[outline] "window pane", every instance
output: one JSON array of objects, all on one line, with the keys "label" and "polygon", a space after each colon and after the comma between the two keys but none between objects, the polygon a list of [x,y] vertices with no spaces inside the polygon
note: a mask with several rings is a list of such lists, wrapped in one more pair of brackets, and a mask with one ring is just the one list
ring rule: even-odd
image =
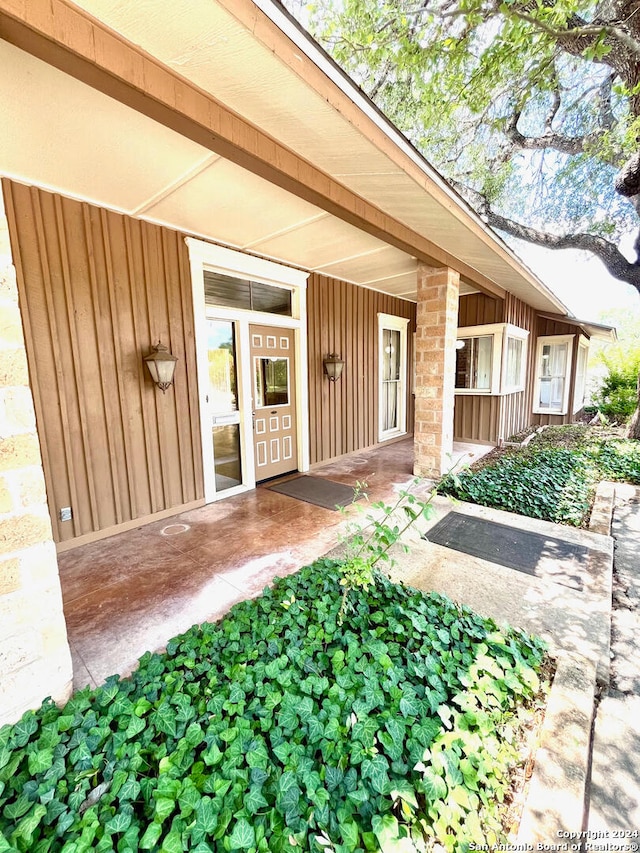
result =
[{"label": "window pane", "polygon": [[204,270],[205,304],[259,311],[288,316],[292,316],[292,293],[288,289],[225,275],[220,273]]},{"label": "window pane", "polygon": [[471,343],[473,339],[467,338],[457,340],[456,359],[456,369],[455,388],[471,388]]},{"label": "window pane", "polygon": [[491,390],[491,382],[493,335],[460,339],[457,342],[456,357],[456,388],[465,388],[477,390]]},{"label": "window pane", "polygon": [[506,385],[508,389],[521,386],[523,347],[524,343],[522,339],[514,338],[508,338],[507,345]]},{"label": "window pane", "polygon": [[540,377],[539,407],[556,411],[562,411],[564,404],[564,397],[566,377],[566,371],[568,356],[568,342],[553,344],[543,344],[541,358],[541,364],[539,365]]},{"label": "window pane", "polygon": [[217,492],[240,485],[242,481],[240,447],[240,426],[235,424],[220,426],[213,426],[214,459],[216,488]]},{"label": "window pane", "polygon": [[205,304],[237,308],[248,310],[251,308],[251,284],[248,280],[244,280],[209,271],[204,271]]},{"label": "window pane", "polygon": [[285,405],[289,403],[288,373],[288,358],[279,358],[257,357],[255,361],[256,403],[256,407],[267,407],[279,405]]},{"label": "window pane", "polygon": [[287,289],[268,285],[260,283],[251,282],[252,306],[253,310],[289,316],[292,314],[291,291]]},{"label": "window pane", "polygon": [[476,343],[474,362],[475,382],[473,387],[479,390],[490,390],[491,386],[492,336],[484,336],[474,339]]},{"label": "window pane", "polygon": [[208,347],[209,389],[210,401],[213,411],[219,413],[238,411],[236,376],[236,361],[235,344],[232,321],[226,321],[208,320]]},{"label": "window pane", "polygon": [[382,402],[383,408],[383,431],[385,431],[398,428],[398,394],[401,384],[397,381],[385,381],[382,386],[383,390],[383,398]]},{"label": "window pane", "polygon": [[398,380],[400,377],[400,333],[398,330],[387,329],[383,329],[383,380]]}]

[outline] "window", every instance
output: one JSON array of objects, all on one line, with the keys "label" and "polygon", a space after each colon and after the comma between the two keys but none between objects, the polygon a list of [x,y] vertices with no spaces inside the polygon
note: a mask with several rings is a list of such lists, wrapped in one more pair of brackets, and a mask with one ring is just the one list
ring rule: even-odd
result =
[{"label": "window", "polygon": [[226,307],[292,316],[292,294],[290,289],[238,278],[211,271],[204,270],[205,304]]},{"label": "window", "polygon": [[536,383],[534,395],[534,413],[567,414],[568,406],[572,349],[574,334],[565,336],[547,336],[538,338]]},{"label": "window", "polygon": [[587,363],[589,350],[589,343],[587,337],[581,336],[579,341],[576,366],[575,387],[574,391],[573,410],[574,414],[580,411],[584,405],[586,386]]},{"label": "window", "polygon": [[379,313],[378,317],[379,327],[379,439],[383,440],[406,432],[406,388],[407,366],[407,331],[408,319]]},{"label": "window", "polygon": [[459,338],[456,347],[456,379],[455,388],[460,389],[470,389],[486,391],[491,391],[491,377],[493,342],[493,336],[479,336],[467,338]]},{"label": "window", "polygon": [[526,369],[526,348],[529,331],[503,323],[479,326],[459,328],[457,332],[456,355],[455,388],[457,394],[482,394],[493,395],[513,393],[524,389]]}]

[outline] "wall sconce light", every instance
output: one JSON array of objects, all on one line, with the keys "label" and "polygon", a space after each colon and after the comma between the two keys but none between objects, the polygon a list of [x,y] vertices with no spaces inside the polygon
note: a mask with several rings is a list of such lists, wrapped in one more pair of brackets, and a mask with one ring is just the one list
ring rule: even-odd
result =
[{"label": "wall sconce light", "polygon": [[343,369],[345,363],[337,353],[331,353],[323,359],[324,371],[331,382],[336,382],[341,377]]},{"label": "wall sconce light", "polygon": [[152,347],[152,353],[145,357],[144,360],[155,384],[165,393],[166,389],[173,384],[175,367],[178,358],[171,353],[166,346],[162,345],[158,340],[158,344]]}]

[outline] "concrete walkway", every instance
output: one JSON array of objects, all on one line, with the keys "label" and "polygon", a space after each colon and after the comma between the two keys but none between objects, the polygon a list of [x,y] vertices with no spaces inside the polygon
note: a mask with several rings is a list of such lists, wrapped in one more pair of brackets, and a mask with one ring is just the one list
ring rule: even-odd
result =
[{"label": "concrete walkway", "polygon": [[[551,653],[555,655],[568,652],[596,663],[599,683],[607,684],[609,678],[612,541],[609,536],[467,503],[452,504],[447,498],[435,497],[437,516],[414,533],[409,554],[399,554],[391,577],[426,591],[436,591],[472,608],[481,615],[492,618],[500,624],[508,624],[539,636],[549,643]],[[587,549],[586,565],[581,566],[583,586],[580,590],[564,585],[555,560],[541,560],[535,576],[429,542],[419,537],[420,532],[429,537],[429,531],[445,514],[453,510],[458,513],[488,520],[520,530],[525,530]]]},{"label": "concrete walkway", "polygon": [[[640,641],[640,489],[620,484],[616,489],[616,501],[613,519],[612,533],[615,538],[613,600],[611,634],[611,678],[609,688],[603,696],[597,711],[594,735],[588,826],[591,833],[607,832],[601,839],[612,843],[624,840],[611,834],[617,831],[640,832],[640,659],[638,653]],[[631,838],[627,841],[640,845],[640,838]]]}]

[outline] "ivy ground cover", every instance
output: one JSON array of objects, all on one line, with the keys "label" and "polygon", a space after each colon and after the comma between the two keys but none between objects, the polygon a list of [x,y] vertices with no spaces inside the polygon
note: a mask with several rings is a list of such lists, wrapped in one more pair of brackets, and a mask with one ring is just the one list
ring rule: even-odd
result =
[{"label": "ivy ground cover", "polygon": [[540,694],[539,675],[545,651],[539,642],[514,631],[499,631],[495,624],[438,596],[427,595],[384,580],[354,598],[343,625],[337,624],[341,597],[339,564],[324,559],[267,589],[260,598],[237,605],[222,622],[195,627],[169,643],[166,654],[146,654],[131,679],[110,678],[100,689],[79,691],[62,710],[50,702],[0,730],[0,853],[147,851],[207,853],[214,851],[427,851],[437,838],[449,851],[504,840],[499,810],[518,752],[519,727]]},{"label": "ivy ground cover", "polygon": [[527,516],[577,526],[586,525],[598,481],[606,479],[640,484],[640,441],[614,438],[586,425],[569,425],[548,428],[523,449],[510,448],[458,474],[447,476],[440,484],[439,491],[465,501],[506,510]]}]

